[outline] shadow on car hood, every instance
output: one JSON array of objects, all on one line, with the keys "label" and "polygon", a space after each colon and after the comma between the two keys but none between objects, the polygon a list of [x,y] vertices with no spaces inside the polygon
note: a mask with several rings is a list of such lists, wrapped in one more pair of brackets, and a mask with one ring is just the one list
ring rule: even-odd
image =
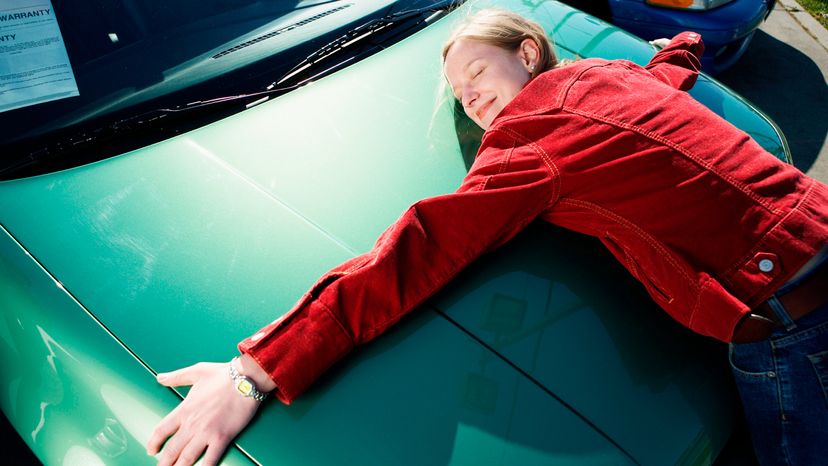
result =
[{"label": "shadow on car hood", "polygon": [[[385,51],[320,81],[209,126],[112,159],[50,175],[0,183],[0,222],[66,289],[154,371],[162,372],[204,360],[229,360],[237,342],[284,312],[329,267],[370,248],[378,234],[415,200],[452,191],[467,172],[453,117],[440,89],[439,48],[458,12]],[[506,247],[480,261],[400,326],[337,366],[289,409],[269,404],[239,439],[239,446],[263,464],[325,463],[433,464],[478,461],[508,464],[692,463],[716,453],[728,432],[731,391],[722,388],[721,350],[671,323],[594,241],[545,225],[534,225]],[[645,62],[654,50],[634,38],[554,2],[531,8],[515,2],[514,9],[543,21],[565,55],[599,55]],[[693,95],[773,144],[780,145],[768,122],[709,79],[702,79]]]}]

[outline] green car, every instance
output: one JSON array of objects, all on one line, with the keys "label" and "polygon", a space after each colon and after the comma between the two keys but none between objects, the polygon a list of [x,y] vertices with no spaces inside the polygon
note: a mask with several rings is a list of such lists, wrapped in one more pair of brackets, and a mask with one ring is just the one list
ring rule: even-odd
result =
[{"label": "green car", "polygon": [[[202,361],[227,361],[236,354],[236,343],[283,313],[329,268],[370,248],[380,232],[416,200],[453,191],[466,173],[481,135],[448,98],[441,71],[440,48],[458,18],[491,2],[297,1],[82,2],[54,2],[60,42],[71,68],[69,90],[42,96],[37,104],[21,99],[0,114],[0,365],[0,407],[38,459],[48,465],[156,464],[144,447],[156,423],[179,403],[187,390],[174,391],[157,384],[153,375]],[[709,464],[728,442],[739,405],[730,381],[724,345],[695,335],[672,321],[595,239],[535,223],[506,246],[484,257],[388,333],[341,362],[289,408],[269,399],[224,456],[224,464],[530,465]],[[622,58],[645,64],[655,51],[649,44],[557,1],[496,2],[543,23],[562,57]],[[703,75],[690,94],[747,132],[781,159],[790,157],[784,137],[767,117],[720,84]]]}]

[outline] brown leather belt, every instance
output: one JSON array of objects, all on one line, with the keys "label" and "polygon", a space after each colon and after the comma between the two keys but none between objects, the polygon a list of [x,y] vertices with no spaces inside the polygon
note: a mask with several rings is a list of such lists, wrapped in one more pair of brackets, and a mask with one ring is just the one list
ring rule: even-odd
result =
[{"label": "brown leather belt", "polygon": [[[791,319],[795,321],[803,317],[827,302],[828,302],[828,261],[825,261],[812,273],[793,288],[782,294],[776,295],[785,308]],[[732,341],[736,343],[744,343],[760,341],[769,338],[774,329],[783,325],[767,301],[761,304],[740,320],[735,329]]]}]

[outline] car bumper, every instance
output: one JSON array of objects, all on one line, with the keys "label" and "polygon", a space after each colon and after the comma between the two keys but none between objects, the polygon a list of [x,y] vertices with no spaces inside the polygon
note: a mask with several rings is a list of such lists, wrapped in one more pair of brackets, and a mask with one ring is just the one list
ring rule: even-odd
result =
[{"label": "car bumper", "polygon": [[774,0],[737,0],[717,8],[705,11],[687,11],[651,6],[639,0],[609,0],[613,23],[647,40],[665,37],[671,37],[683,31],[690,30],[701,33],[706,47],[702,62],[703,69],[712,75],[721,72],[734,64],[746,50],[755,32],[773,8]]}]

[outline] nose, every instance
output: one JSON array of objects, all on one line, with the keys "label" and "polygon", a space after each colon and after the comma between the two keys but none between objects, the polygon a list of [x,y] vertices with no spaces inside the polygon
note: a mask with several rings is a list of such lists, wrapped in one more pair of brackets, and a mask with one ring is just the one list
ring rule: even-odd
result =
[{"label": "nose", "polygon": [[461,102],[464,108],[471,108],[479,96],[478,92],[470,86],[467,85],[463,87],[461,97]]}]

